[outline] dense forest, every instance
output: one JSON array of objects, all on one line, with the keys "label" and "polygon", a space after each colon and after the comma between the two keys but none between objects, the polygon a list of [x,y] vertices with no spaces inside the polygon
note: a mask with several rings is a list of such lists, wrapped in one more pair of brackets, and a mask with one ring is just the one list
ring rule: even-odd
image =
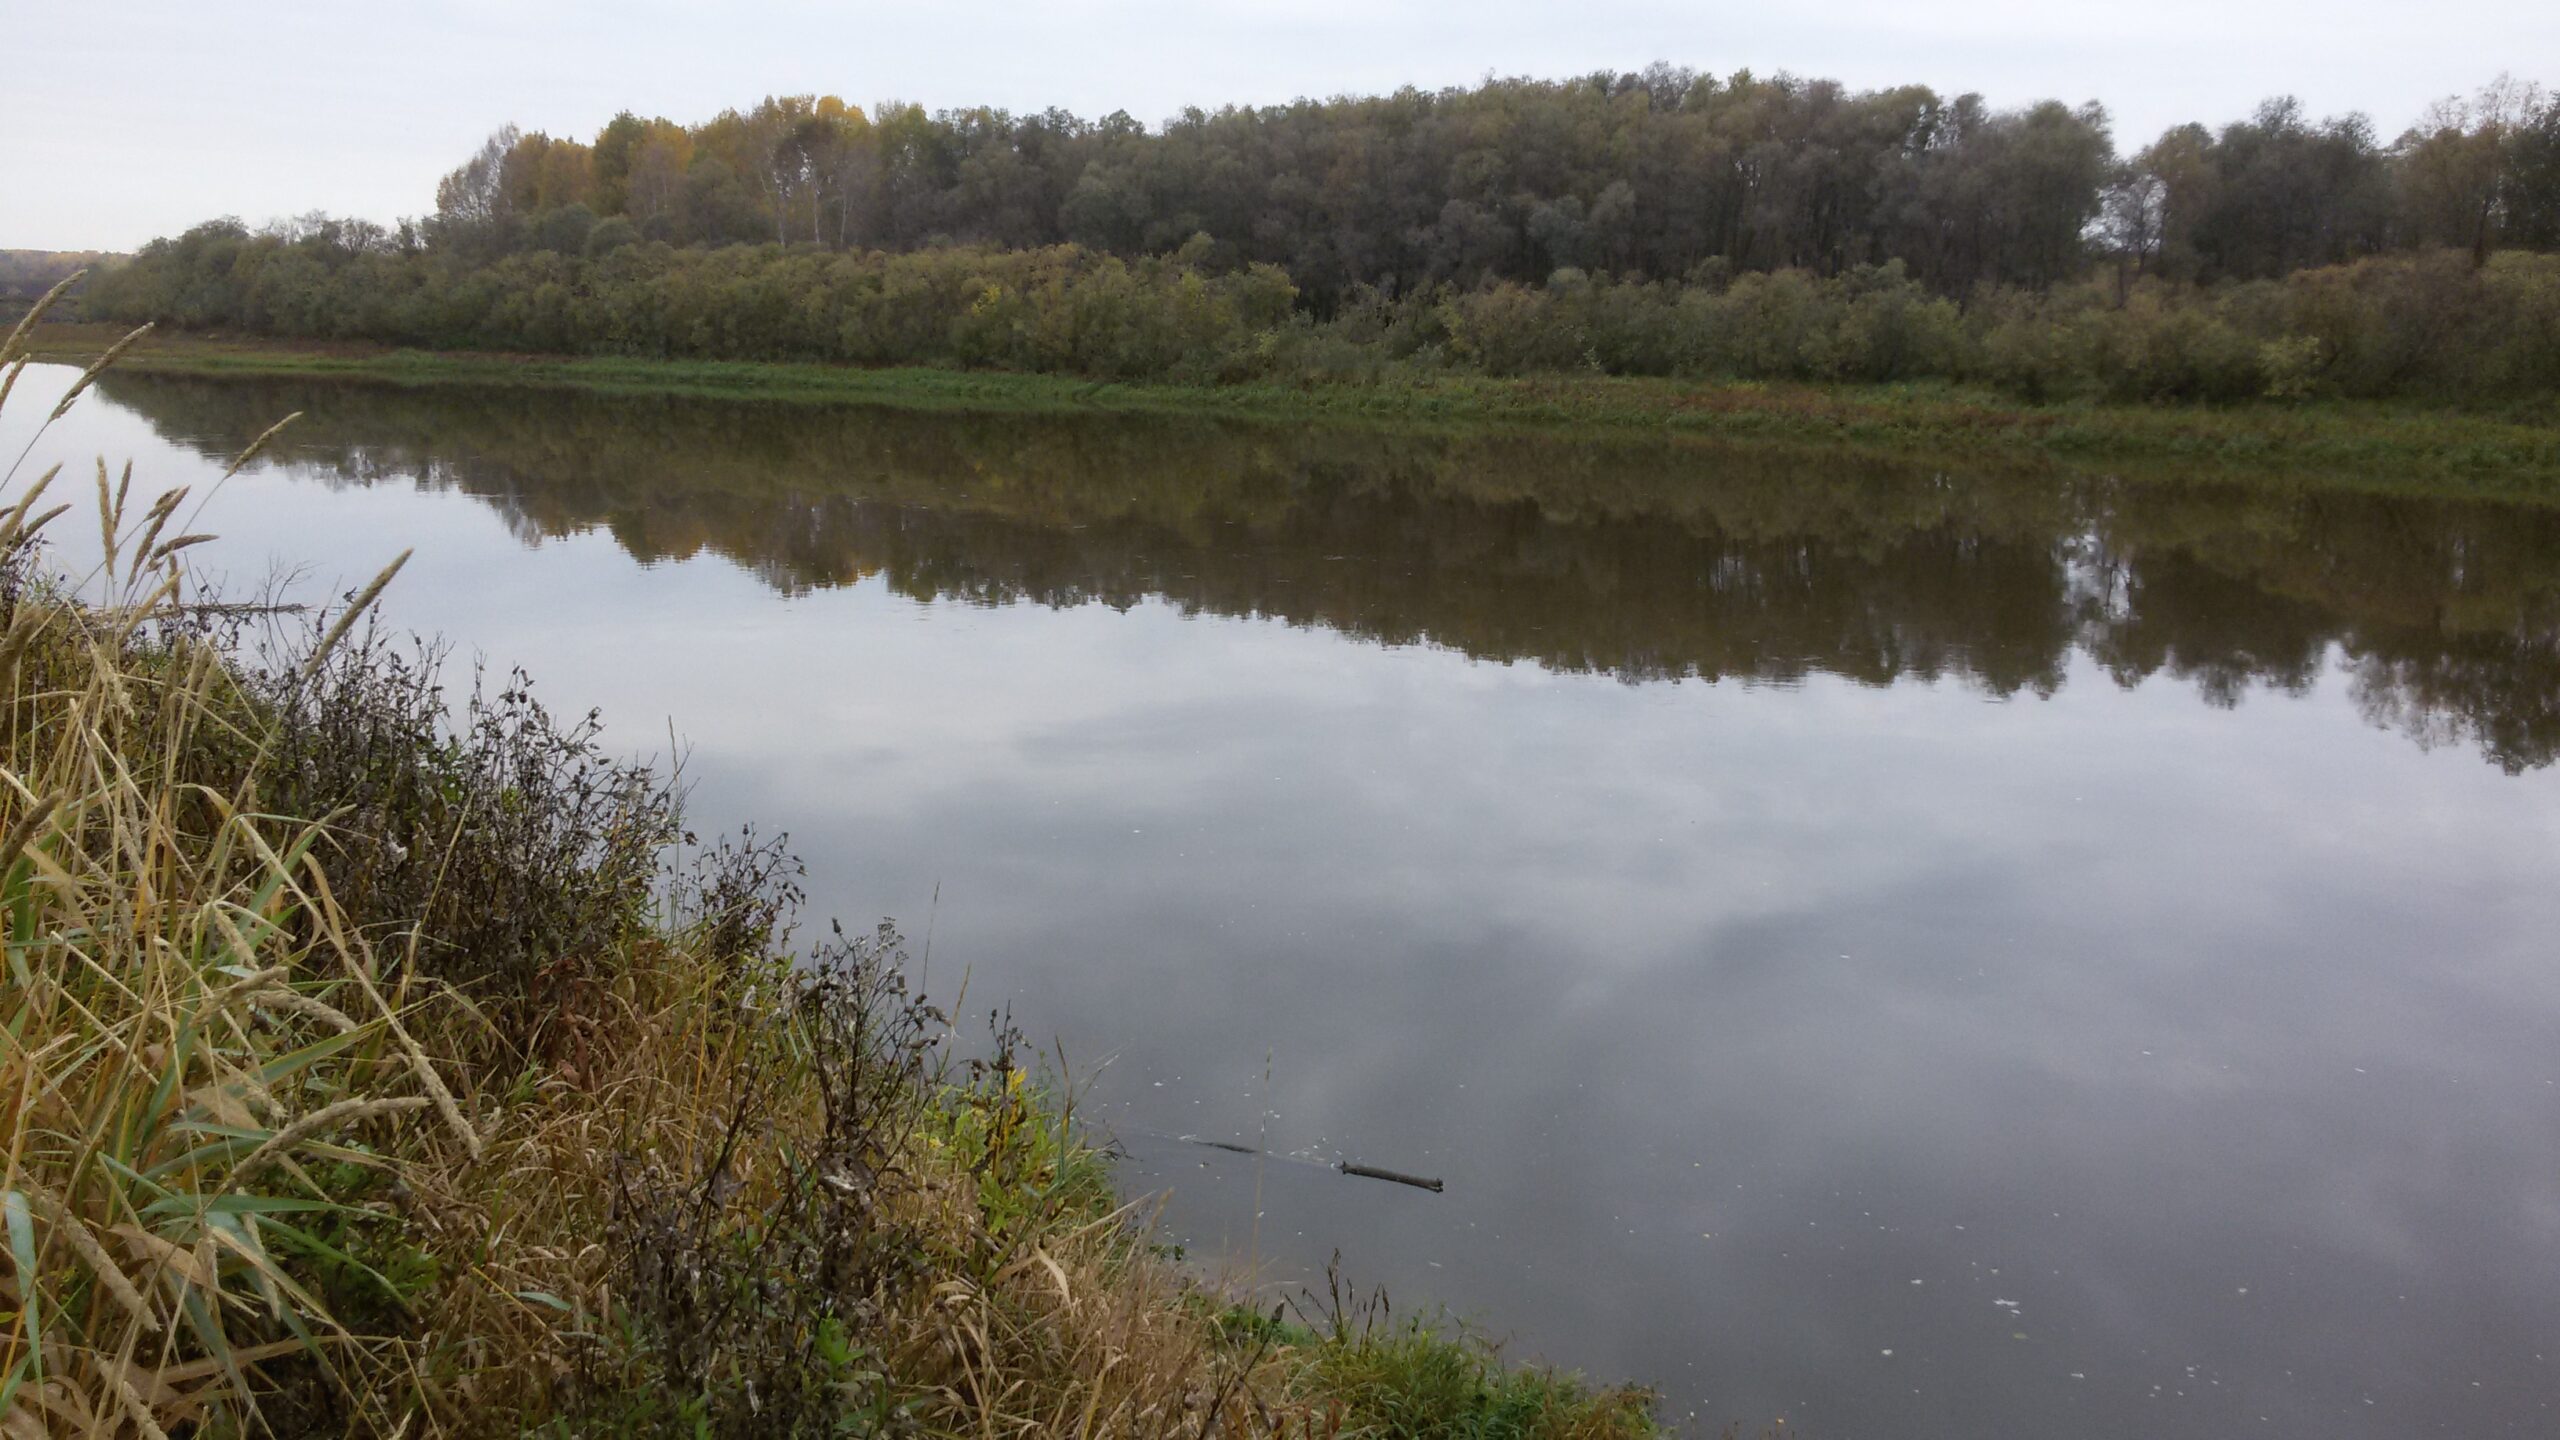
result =
[{"label": "dense forest", "polygon": [[1185,113],[1151,132],[1122,112],[1103,119],[882,105],[876,118],[833,97],[775,97],[693,127],[623,113],[588,143],[504,129],[442,183],[420,240],[484,252],[605,248],[635,238],[698,246],[765,241],[901,251],[947,242],[1016,250],[1067,243],[1128,258],[1191,245],[1211,265],[1276,264],[1319,301],[1366,283],[1400,293],[1437,282],[1540,281],[1561,267],[1683,279],[1705,265],[1736,271],[1800,268],[1824,275],[1893,260],[1935,291],[1958,295],[1982,282],[2041,286],[2082,274],[2090,242],[2177,278],[2265,278],[2412,245],[2560,247],[2560,98],[2509,80],[2434,108],[2391,143],[2360,115],[2315,121],[2285,98],[2217,131],[2184,124],[2120,161],[2102,107],[2046,102],[2011,112],[1915,86],[1855,94],[1832,82],[1709,76],[1661,65],[1640,73],[1563,82],[1491,81],[1475,89]]},{"label": "dense forest", "polygon": [[780,97],[691,126],[623,113],[587,142],[503,129],[440,183],[432,215],[394,227],[316,216],[255,232],[225,220],[155,244],[96,294],[101,314],[275,334],[565,352],[991,366],[1135,378],[1358,375],[1385,366],[1878,379],[1930,376],[2143,398],[2434,391],[2510,396],[2559,389],[2560,97],[2511,79],[2439,104],[2390,142],[2361,115],[2317,120],[2283,98],[2218,129],[2185,124],[2120,157],[2103,107],[2046,102],[2011,111],[1913,86],[1856,93],[1830,81],[1710,75],[1659,65],[1638,73],[1185,113],[1152,130],[1129,118],[849,105],[833,97]]}]

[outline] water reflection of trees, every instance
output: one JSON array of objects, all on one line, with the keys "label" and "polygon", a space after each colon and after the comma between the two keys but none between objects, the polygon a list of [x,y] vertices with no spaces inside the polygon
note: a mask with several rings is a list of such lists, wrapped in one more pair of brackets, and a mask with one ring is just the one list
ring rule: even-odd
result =
[{"label": "water reflection of trees", "polygon": [[1823,671],[1870,683],[1951,676],[1998,695],[2054,690],[2075,647],[2123,685],[2166,673],[2224,706],[2261,687],[2297,692],[2313,684],[2336,647],[2364,715],[2428,744],[2467,741],[2510,772],[2543,766],[2560,752],[2560,511],[2230,483],[2102,479],[1994,469],[1952,477],[1924,466],[1666,440],[1590,443],[1527,435],[1391,435],[1211,422],[932,414],[776,404],[640,401],[561,393],[486,394],[122,375],[101,387],[167,435],[223,454],[287,409],[308,410],[285,453],[337,483],[413,483],[477,496],[528,539],[603,527],[640,560],[722,553],[787,593],[880,575],[902,594],[971,603],[1132,604],[1156,596],[1194,612],[1270,617],[1390,644],[1425,644],[1637,681],[1689,676],[1784,681]]}]

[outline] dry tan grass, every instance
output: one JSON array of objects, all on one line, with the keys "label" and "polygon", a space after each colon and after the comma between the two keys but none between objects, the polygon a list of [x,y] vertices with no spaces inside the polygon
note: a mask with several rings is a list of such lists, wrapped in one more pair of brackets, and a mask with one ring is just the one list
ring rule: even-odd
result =
[{"label": "dry tan grass", "polygon": [[104,576],[112,604],[90,607],[39,593],[14,596],[0,666],[0,924],[7,928],[10,981],[0,1037],[0,1203],[10,1264],[0,1282],[0,1409],[11,1432],[157,1433],[218,1414],[254,1424],[265,1371],[285,1356],[330,1371],[362,1348],[307,1285],[295,1256],[313,1252],[312,1223],[343,1208],[314,1177],[314,1166],[385,1166],[382,1148],[418,1117],[460,1127],[430,1061],[399,1034],[395,1010],[373,990],[371,956],[334,906],[312,853],[318,826],[259,813],[251,792],[203,784],[186,763],[209,746],[255,745],[225,663],[205,641],[147,632],[169,618],[178,589],[174,552],[151,542],[175,504],[163,500],[124,525],[111,493],[102,520],[134,565]]},{"label": "dry tan grass", "polygon": [[[921,1265],[906,1281],[850,1297],[882,1402],[925,1431],[967,1436],[1326,1434],[1321,1410],[1293,1397],[1293,1356],[1226,1343],[1195,1282],[1142,1247],[1129,1211],[1092,1209],[1049,1217],[1011,1239],[989,1232],[989,1176],[972,1171],[985,1150],[952,1133],[1007,1110],[1027,1125],[1036,1103],[998,1084],[946,1089],[947,1121],[918,1126],[903,1154],[884,1158],[877,1228],[910,1237]],[[613,1010],[586,1067],[547,1075],[491,1129],[484,1161],[472,1167],[443,1136],[421,1135],[430,1153],[411,1169],[413,1214],[433,1249],[488,1257],[436,1298],[436,1330],[419,1339],[450,1373],[427,1407],[436,1428],[460,1434],[482,1428],[474,1414],[545,1414],[580,1383],[649,1384],[644,1361],[582,1344],[573,1334],[616,1311],[629,1258],[601,1239],[617,1231],[615,1169],[641,1158],[663,1176],[689,1175],[726,1144],[737,1095],[774,1086],[777,1035],[742,1028],[701,958],[670,948],[616,979]],[[797,1153],[818,1150],[816,1106],[796,1102],[768,1115],[758,1133],[726,1156],[734,1187],[724,1193],[711,1228],[743,1232],[783,1203]]]},{"label": "dry tan grass", "polygon": [[[495,1434],[579,1403],[581,1387],[630,1358],[596,1345],[591,1325],[618,1312],[617,1173],[641,1166],[665,1185],[723,1157],[710,1233],[754,1225],[825,1147],[810,1038],[776,1002],[789,988],[778,972],[742,1005],[736,960],[637,935],[587,999],[578,1055],[494,1095],[490,1076],[430,1056],[481,1052],[471,1006],[382,991],[376,958],[333,899],[314,851],[322,827],[256,814],[253,785],[223,793],[186,775],[209,730],[237,749],[252,715],[209,641],[143,637],[183,596],[174,572],[118,578],[111,608],[26,596],[13,609],[0,775],[12,989],[0,1084],[13,1098],[0,1139],[12,1267],[0,1290],[12,1326],[0,1345],[10,1433],[162,1434],[196,1422],[255,1427],[277,1366],[342,1387],[346,1418],[375,1431]],[[855,1297],[883,1401],[928,1430],[975,1435],[1276,1433],[1310,1428],[1280,1354],[1227,1347],[1187,1281],[1143,1251],[1125,1212],[1061,1203],[999,1236],[994,1189],[1052,1185],[1078,1158],[1009,1068],[987,1082],[931,1078],[879,1171],[876,1225],[900,1235],[919,1261],[905,1282]],[[344,1199],[312,1171],[324,1161],[387,1172],[412,1246],[452,1258],[403,1335],[357,1335],[333,1315],[299,1262],[325,1241],[297,1222],[314,1214],[384,1208]],[[169,566],[145,537],[173,508],[155,503],[120,531],[118,486],[100,502],[122,554]],[[741,1096],[769,1096],[749,1135],[736,1131]]]}]

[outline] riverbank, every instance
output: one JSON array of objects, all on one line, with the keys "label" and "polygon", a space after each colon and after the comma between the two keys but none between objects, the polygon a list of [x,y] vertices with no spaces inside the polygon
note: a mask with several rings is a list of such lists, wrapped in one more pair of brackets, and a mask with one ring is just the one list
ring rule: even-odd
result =
[{"label": "riverbank", "polygon": [[0,915],[12,939],[0,1058],[0,1235],[0,1431],[513,1435],[1168,1434],[1639,1436],[1654,1433],[1643,1394],[1501,1364],[1486,1346],[1328,1296],[1301,1304],[1214,1287],[1161,1254],[1072,1119],[1072,1095],[1012,1030],[963,1037],[929,997],[911,993],[895,934],[794,939],[798,865],[768,843],[693,844],[670,776],[612,758],[591,722],[557,721],[515,680],[449,701],[429,655],[376,638],[363,619],[400,564],[294,639],[252,644],[254,616],[198,606],[183,577],[182,494],[151,499],[102,483],[95,514],[110,560],[76,601],[41,576],[32,542],[59,511],[31,479],[0,523],[0,832]]},{"label": "riverbank", "polygon": [[[1424,375],[1369,381],[1204,385],[1100,383],[1053,375],[780,363],[660,360],[404,350],[368,344],[153,334],[127,354],[120,368],[145,372],[334,378],[400,385],[520,385],[625,394],[778,400],[986,412],[1211,415],[1255,420],[1437,428],[1523,427],[1542,430],[1669,434],[1799,444],[1956,463],[1992,459],[2092,469],[2203,469],[2434,493],[2560,498],[2560,417],[2524,406],[2468,411],[2401,401],[2259,401],[2228,405],[2025,404],[1992,391],[1933,382],[1889,385],[1690,382],[1647,378]],[[36,333],[36,352],[70,358],[92,354],[112,337],[104,326],[45,326]]]}]

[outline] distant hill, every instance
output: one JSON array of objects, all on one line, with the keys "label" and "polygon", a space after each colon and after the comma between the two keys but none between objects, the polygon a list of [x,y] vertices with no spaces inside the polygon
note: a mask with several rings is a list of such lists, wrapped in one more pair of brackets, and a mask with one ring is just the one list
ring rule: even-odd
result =
[{"label": "distant hill", "polygon": [[[0,249],[0,320],[14,320],[24,309],[65,277],[85,268],[93,271],[116,267],[130,260],[130,256],[113,252]],[[79,319],[78,300],[85,281],[58,305],[52,318]]]}]

